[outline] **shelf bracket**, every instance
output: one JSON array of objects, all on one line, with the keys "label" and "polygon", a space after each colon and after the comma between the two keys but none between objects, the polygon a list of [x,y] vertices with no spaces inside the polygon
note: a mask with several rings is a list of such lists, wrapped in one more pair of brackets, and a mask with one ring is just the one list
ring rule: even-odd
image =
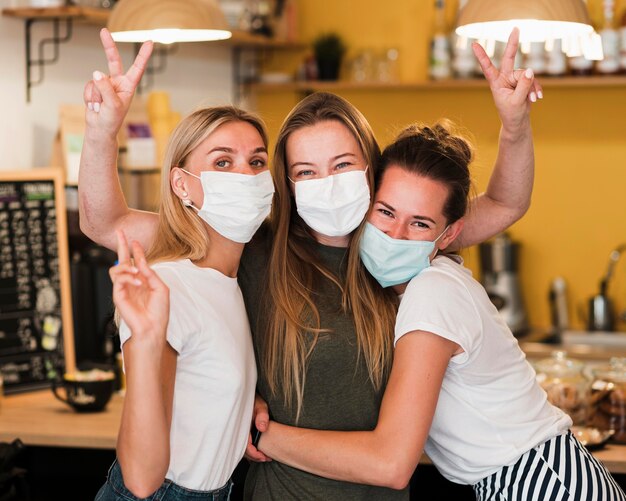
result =
[{"label": "shelf bracket", "polygon": [[[67,18],[63,19],[58,18],[46,19],[52,22],[53,26],[53,36],[39,40],[36,60],[32,55],[32,28],[35,22],[40,21],[44,21],[43,19],[27,18],[25,31],[26,59],[27,102],[30,103],[31,99],[31,88],[43,82],[44,76],[44,67],[56,63],[59,58],[60,51],[59,47],[61,43],[67,43],[72,37],[73,29],[72,18]],[[46,57],[46,46],[52,45],[53,52],[51,57]],[[61,24],[63,20],[65,27],[63,35],[61,33]],[[33,68],[37,68],[36,74],[37,78],[33,77]]]}]

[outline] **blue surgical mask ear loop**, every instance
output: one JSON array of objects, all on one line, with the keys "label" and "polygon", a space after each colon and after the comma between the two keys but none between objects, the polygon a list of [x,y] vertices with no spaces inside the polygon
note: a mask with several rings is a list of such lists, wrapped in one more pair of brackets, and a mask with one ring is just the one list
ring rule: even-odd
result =
[{"label": "blue surgical mask ear loop", "polygon": [[[439,239],[443,236],[450,227],[450,224],[448,224],[441,233],[433,242],[435,245]],[[439,251],[439,249],[437,249],[435,253],[435,257]]]}]

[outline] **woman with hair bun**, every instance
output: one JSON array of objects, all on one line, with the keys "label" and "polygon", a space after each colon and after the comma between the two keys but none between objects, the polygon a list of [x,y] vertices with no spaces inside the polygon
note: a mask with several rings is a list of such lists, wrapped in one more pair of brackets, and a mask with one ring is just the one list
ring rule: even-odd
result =
[{"label": "woman with hair bun", "polygon": [[374,431],[335,432],[291,427],[271,421],[259,444],[259,450],[274,459],[322,477],[402,489],[407,485],[424,449],[443,476],[456,483],[473,485],[478,500],[563,500],[574,501],[625,500],[625,495],[608,472],[570,433],[571,419],[548,401],[517,342],[482,287],[463,266],[461,257],[446,252],[463,228],[471,185],[469,168],[473,150],[466,140],[452,132],[450,123],[444,122],[431,127],[409,126],[383,151],[374,204],[359,243],[361,257],[366,268],[382,286],[402,297],[395,327],[395,348],[393,365]]}]

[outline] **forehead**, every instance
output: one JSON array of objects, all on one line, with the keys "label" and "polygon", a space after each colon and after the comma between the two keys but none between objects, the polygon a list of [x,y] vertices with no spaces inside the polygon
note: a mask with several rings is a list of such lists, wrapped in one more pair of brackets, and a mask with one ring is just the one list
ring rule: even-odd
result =
[{"label": "forehead", "polygon": [[202,145],[221,146],[227,146],[241,151],[253,150],[260,147],[264,147],[263,140],[258,130],[252,124],[242,121],[234,121],[224,123],[220,125],[203,140]]},{"label": "forehead", "polygon": [[387,203],[398,210],[405,211],[412,214],[417,214],[429,212],[431,216],[441,213],[448,196],[448,187],[440,182],[408,171],[398,166],[390,165],[385,171],[376,192],[375,200]]},{"label": "forehead", "polygon": [[311,161],[316,160],[321,161],[345,153],[351,153],[359,156],[363,155],[358,142],[347,126],[336,120],[326,120],[310,126],[303,127],[290,134],[286,144],[288,162],[301,161]]}]

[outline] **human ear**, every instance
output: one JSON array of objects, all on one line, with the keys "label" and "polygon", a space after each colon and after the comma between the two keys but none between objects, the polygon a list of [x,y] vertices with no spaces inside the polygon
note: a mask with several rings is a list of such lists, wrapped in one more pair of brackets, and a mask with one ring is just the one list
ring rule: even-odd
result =
[{"label": "human ear", "polygon": [[189,190],[187,189],[185,176],[183,176],[182,170],[178,167],[173,167],[170,171],[170,185],[172,190],[176,196],[183,200],[188,199],[189,195]]},{"label": "human ear", "polygon": [[453,243],[457,238],[461,232],[463,228],[464,224],[464,219],[462,218],[451,224],[450,224],[445,234],[439,242],[439,249],[443,251]]}]

